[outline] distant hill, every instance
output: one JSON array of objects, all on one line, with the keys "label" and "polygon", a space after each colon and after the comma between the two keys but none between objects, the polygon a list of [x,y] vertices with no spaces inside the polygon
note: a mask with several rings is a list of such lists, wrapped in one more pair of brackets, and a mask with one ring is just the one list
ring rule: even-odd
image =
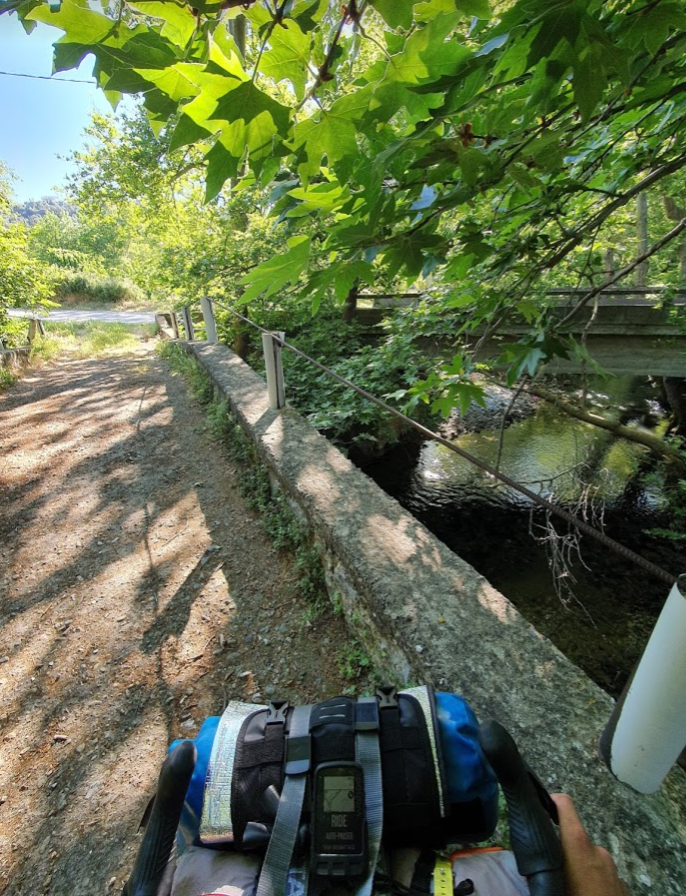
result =
[{"label": "distant hill", "polygon": [[75,217],[76,212],[75,208],[69,203],[63,200],[52,197],[44,197],[38,200],[32,200],[13,205],[11,212],[11,216],[16,220],[21,220],[29,226],[34,224],[47,213],[51,212],[58,215],[65,213]]}]

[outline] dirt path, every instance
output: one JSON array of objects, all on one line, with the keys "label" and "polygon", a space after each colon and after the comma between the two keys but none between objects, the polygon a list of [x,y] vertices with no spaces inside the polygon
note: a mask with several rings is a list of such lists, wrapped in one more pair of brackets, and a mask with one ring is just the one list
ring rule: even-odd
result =
[{"label": "dirt path", "polygon": [[119,893],[140,841],[136,830],[170,739],[193,734],[205,716],[220,713],[228,698],[268,699],[272,694],[299,701],[336,694],[344,687],[331,656],[347,636],[340,619],[326,618],[309,625],[294,587],[297,574],[290,559],[275,551],[239,495],[236,472],[205,432],[204,418],[182,379],[172,376],[147,343],[135,354],[82,361],[66,360],[29,376],[0,397],[0,894],[89,895]]}]

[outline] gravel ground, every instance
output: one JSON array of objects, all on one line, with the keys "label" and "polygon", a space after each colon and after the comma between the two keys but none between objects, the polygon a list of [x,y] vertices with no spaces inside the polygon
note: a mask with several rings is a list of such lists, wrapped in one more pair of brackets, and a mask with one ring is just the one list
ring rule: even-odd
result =
[{"label": "gravel ground", "polygon": [[132,865],[140,837],[137,827],[171,738],[193,735],[205,716],[220,713],[228,698],[264,700],[274,695],[302,702],[334,695],[346,687],[332,658],[348,636],[341,620],[333,616],[306,623],[306,606],[296,592],[293,560],[274,549],[240,494],[237,471],[207,433],[203,415],[181,378],[172,375],[147,342],[131,354],[85,360],[64,360],[27,376],[0,399],[0,894],[85,895],[118,893]]}]

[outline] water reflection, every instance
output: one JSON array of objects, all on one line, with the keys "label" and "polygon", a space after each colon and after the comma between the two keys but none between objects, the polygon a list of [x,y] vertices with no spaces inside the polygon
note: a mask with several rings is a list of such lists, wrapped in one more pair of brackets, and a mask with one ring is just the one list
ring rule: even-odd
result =
[{"label": "water reflection", "polygon": [[[567,575],[572,597],[562,603],[549,567],[551,557],[540,536],[547,534],[545,512],[532,506],[532,502],[441,445],[433,442],[422,445],[418,458],[403,448],[364,470],[462,558],[473,566],[517,606],[539,631],[549,636],[564,653],[611,693],[618,694],[644,646],[666,594],[663,584],[585,535],[580,541],[581,559],[572,551]],[[646,536],[646,529],[660,524],[660,511],[665,503],[663,474],[656,459],[639,445],[615,438],[611,433],[572,418],[542,401],[535,414],[506,428],[500,470],[542,496],[583,515],[614,538],[667,570],[682,565],[672,546]],[[626,425],[664,426],[655,414],[655,395],[647,381],[628,377],[591,383],[588,394],[595,407]],[[492,428],[461,436],[456,442],[462,448],[494,466],[497,458],[500,434],[496,417]],[[553,521],[559,534],[568,533],[567,523]],[[569,392],[578,391],[578,382],[570,381]]]},{"label": "water reflection", "polygon": [[[586,497],[590,488],[595,499],[608,508],[624,502],[628,483],[641,472],[646,450],[638,445],[616,439],[611,433],[573,419],[548,405],[539,409],[534,416],[511,426],[505,431],[500,466],[501,471],[543,497],[573,506]],[[491,504],[527,507],[532,503],[528,497],[502,483],[439,443],[431,442],[423,446],[408,499],[420,505],[437,501],[441,503],[479,500]],[[499,431],[489,430],[464,435],[455,441],[458,446],[494,467],[497,461],[500,436]],[[632,499],[641,510],[658,510],[663,502],[660,482],[653,479],[632,493]]]}]

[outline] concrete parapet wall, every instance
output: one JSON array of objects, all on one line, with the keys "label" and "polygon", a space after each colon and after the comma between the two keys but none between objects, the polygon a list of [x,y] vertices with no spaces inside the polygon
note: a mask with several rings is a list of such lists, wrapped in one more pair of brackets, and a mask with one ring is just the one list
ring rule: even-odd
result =
[{"label": "concrete parapet wall", "polygon": [[270,411],[265,382],[225,346],[186,342],[184,346],[202,364],[255,445],[272,478],[306,518],[322,550],[329,584],[340,595],[347,615],[377,663],[405,680],[433,683],[438,689],[460,691],[472,704],[480,717],[494,716],[509,728],[527,759],[550,789],[571,793],[592,836],[611,851],[632,893],[658,893],[662,896],[682,896],[686,891],[686,775],[676,768],[657,795],[639,795],[615,781],[599,757],[597,744],[614,702],[518,613],[511,603],[353,465],[294,410]]},{"label": "concrete parapet wall", "polygon": [[0,349],[0,368],[5,367],[9,369],[20,368],[24,367],[28,364],[30,355],[30,347],[22,347],[14,349]]}]

